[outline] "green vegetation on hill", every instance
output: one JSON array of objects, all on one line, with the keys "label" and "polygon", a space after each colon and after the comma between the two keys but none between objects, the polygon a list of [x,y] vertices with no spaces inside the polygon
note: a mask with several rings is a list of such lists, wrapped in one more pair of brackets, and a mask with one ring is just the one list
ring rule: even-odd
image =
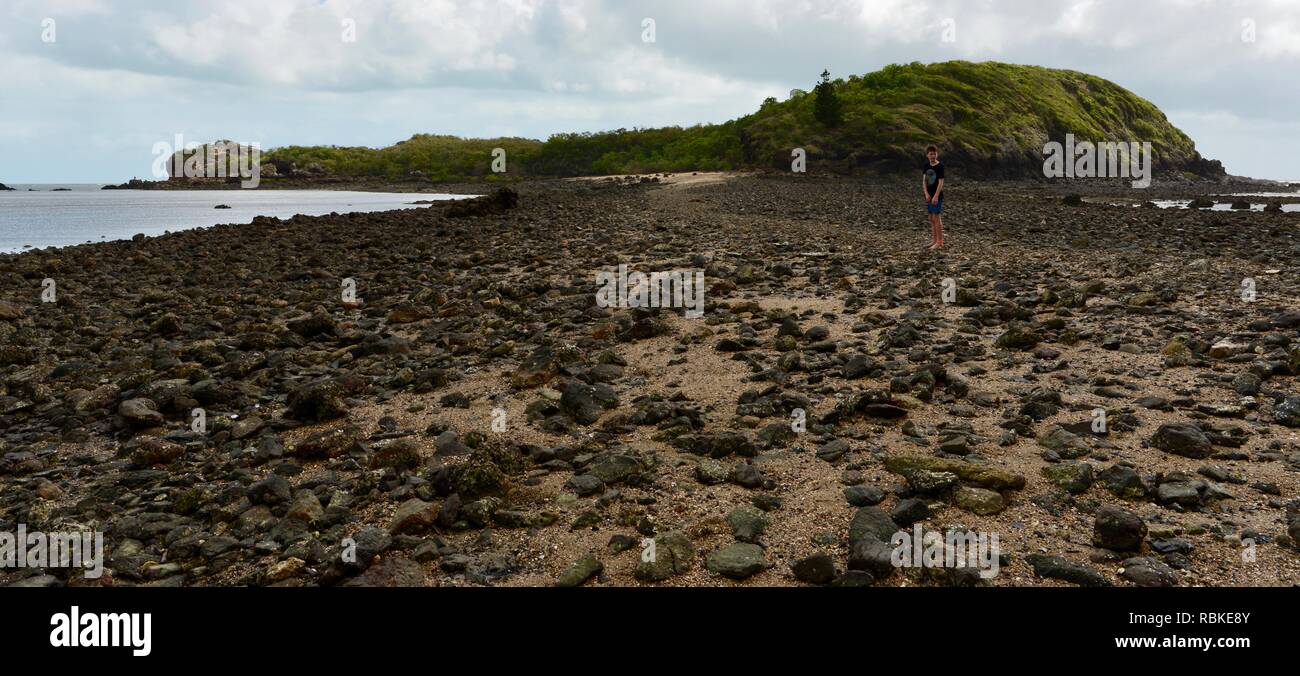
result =
[{"label": "green vegetation on hill", "polygon": [[624,130],[596,133],[556,134],[543,144],[536,155],[525,162],[526,170],[531,174],[564,176],[699,170],[720,170],[741,168],[745,164],[738,126],[734,121],[716,125],[702,125],[686,128],[676,127]]},{"label": "green vegetation on hill", "polygon": [[491,164],[495,147],[506,150],[506,168],[508,173],[520,170],[524,161],[537,152],[543,143],[535,140],[519,138],[465,139],[453,136],[421,134],[386,148],[351,147],[295,146],[274,149],[264,156],[264,161],[275,164],[281,174],[290,165],[307,174],[318,173],[346,176],[370,176],[394,179],[412,175],[429,177],[433,180],[459,180],[493,175]]},{"label": "green vegetation on hill", "polygon": [[517,138],[481,139],[420,135],[387,148],[290,147],[273,150],[266,156],[282,170],[350,176],[426,176],[435,180],[497,177],[491,170],[492,148],[506,149],[508,176],[566,176],[768,167],[788,169],[792,148],[805,148],[813,171],[892,170],[914,166],[929,142],[941,146],[946,163],[974,175],[1041,175],[1044,143],[1073,134],[1079,141],[1151,141],[1156,167],[1212,175],[1223,174],[1220,164],[1200,158],[1191,139],[1171,124],[1156,106],[1112,82],[1080,72],[992,62],[891,65],[872,73],[830,81],[825,72],[813,95],[795,89],[786,101],[768,99],[757,112],[720,124],[555,135],[544,142]]}]

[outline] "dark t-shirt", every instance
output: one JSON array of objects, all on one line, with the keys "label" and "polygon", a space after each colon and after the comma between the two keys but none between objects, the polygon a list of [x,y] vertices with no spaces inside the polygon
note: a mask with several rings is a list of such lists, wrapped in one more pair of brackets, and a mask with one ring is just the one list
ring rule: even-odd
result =
[{"label": "dark t-shirt", "polygon": [[938,188],[938,184],[939,180],[944,178],[944,164],[941,162],[931,166],[927,160],[923,168],[923,173],[925,180],[925,187],[927,198],[933,199]]}]

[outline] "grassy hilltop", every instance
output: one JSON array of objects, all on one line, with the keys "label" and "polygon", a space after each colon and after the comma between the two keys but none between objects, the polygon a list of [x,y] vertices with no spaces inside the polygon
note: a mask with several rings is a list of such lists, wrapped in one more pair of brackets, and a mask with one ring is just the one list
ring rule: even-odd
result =
[{"label": "grassy hilltop", "polygon": [[796,90],[784,101],[769,99],[753,114],[719,124],[554,135],[545,142],[521,138],[465,139],[449,136],[420,135],[386,148],[289,147],[272,150],[268,156],[282,170],[344,176],[426,176],[439,181],[492,176],[491,149],[501,147],[507,151],[509,176],[566,176],[675,171],[789,167],[791,148],[805,148],[811,171],[889,171],[916,165],[926,143],[936,143],[944,149],[945,162],[972,175],[995,176],[1041,175],[1043,143],[1073,133],[1078,140],[1151,141],[1157,169],[1183,171],[1205,176],[1223,175],[1220,163],[1201,158],[1190,138],[1171,124],[1154,104],[1109,81],[1080,72],[992,62],[953,61],[933,64],[890,65],[878,71],[829,82],[838,113],[833,120],[818,114],[818,94]]}]

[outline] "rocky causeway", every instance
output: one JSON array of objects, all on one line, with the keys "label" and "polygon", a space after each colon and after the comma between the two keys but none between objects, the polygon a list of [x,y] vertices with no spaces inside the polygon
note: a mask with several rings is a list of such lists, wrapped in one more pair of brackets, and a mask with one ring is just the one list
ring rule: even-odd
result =
[{"label": "rocky causeway", "polygon": [[[1080,200],[1078,184],[951,181],[945,207],[947,247],[934,253],[915,184],[820,176],[687,174],[649,178],[523,182],[481,199],[394,212],[295,217],[1,256],[0,297],[0,531],[103,532],[105,575],[92,580],[71,569],[0,569],[0,585],[369,586],[789,586],[1293,586],[1300,576],[1300,213],[1162,209],[1106,204],[1148,194],[1097,181]],[[690,318],[683,308],[609,307],[597,302],[598,274],[625,265],[635,271],[703,271],[704,315]],[[893,534],[923,532],[997,535],[999,573],[985,578],[969,567],[900,567],[890,560]],[[1150,198],[1185,198],[1229,192],[1217,183],[1156,184]]]}]

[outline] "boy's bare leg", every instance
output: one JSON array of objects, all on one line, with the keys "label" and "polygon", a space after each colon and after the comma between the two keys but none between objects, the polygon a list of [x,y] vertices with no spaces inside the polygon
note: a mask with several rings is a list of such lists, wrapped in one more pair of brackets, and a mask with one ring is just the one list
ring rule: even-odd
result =
[{"label": "boy's bare leg", "polygon": [[940,244],[940,238],[939,227],[935,214],[927,215],[932,228],[932,242],[928,249],[932,249],[937,248]]},{"label": "boy's bare leg", "polygon": [[942,215],[934,215],[935,223],[935,229],[937,246],[941,248],[944,244],[944,239],[942,219]]}]

